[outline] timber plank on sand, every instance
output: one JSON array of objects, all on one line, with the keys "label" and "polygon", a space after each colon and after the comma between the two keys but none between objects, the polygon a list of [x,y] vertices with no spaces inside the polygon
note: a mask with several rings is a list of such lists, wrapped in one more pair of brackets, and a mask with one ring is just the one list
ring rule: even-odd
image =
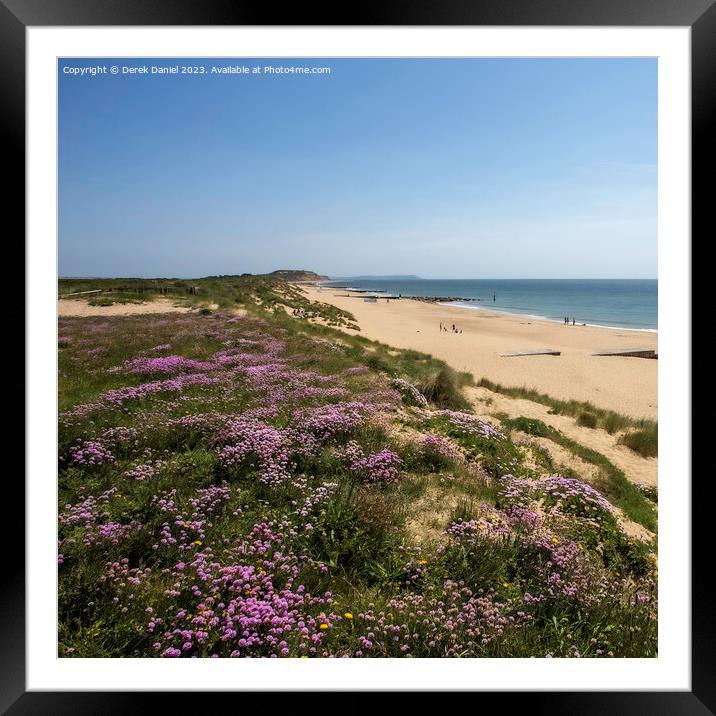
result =
[{"label": "timber plank on sand", "polygon": [[593,356],[623,356],[655,359],[659,356],[656,351],[652,349],[615,349],[613,350],[601,351],[592,353]]},{"label": "timber plank on sand", "polygon": [[561,355],[561,352],[556,350],[550,349],[544,349],[542,350],[533,351],[515,352],[501,353],[500,356],[503,357],[517,357],[522,356],[545,355],[552,355],[557,356]]}]

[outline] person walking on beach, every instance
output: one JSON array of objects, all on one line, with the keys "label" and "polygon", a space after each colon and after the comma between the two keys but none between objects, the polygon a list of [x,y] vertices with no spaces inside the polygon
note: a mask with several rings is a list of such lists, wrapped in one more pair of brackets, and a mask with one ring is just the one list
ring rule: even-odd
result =
[{"label": "person walking on beach", "polygon": [[574,316],[572,319],[572,324],[573,326],[576,325]]}]

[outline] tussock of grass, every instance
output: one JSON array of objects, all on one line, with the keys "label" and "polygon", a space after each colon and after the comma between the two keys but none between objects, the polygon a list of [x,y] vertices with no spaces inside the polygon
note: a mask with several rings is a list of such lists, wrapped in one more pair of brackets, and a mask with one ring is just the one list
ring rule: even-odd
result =
[{"label": "tussock of grass", "polygon": [[417,384],[418,389],[432,403],[439,407],[463,410],[469,408],[469,403],[462,393],[459,374],[447,366],[443,366],[435,374],[427,376]]},{"label": "tussock of grass", "polygon": [[638,430],[636,431],[627,433],[620,439],[620,443],[625,445],[635,452],[643,457],[656,457],[658,454],[658,435],[657,431]]},{"label": "tussock of grass", "polygon": [[450,516],[450,522],[466,522],[475,518],[478,514],[474,500],[468,497],[461,497],[458,501]]},{"label": "tussock of grass", "polygon": [[578,414],[576,423],[580,426],[591,428],[597,428],[598,422],[597,417],[592,413],[587,412],[583,412]]}]

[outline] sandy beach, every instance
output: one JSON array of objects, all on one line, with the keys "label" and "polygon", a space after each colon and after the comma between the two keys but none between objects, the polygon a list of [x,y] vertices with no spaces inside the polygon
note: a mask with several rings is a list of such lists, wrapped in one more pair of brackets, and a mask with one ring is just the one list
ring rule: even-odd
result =
[{"label": "sandy beach", "polygon": [[[406,299],[368,303],[339,289],[301,286],[312,300],[324,301],[351,312],[355,316],[364,336],[399,348],[412,348],[442,359],[457,370],[471,372],[477,381],[483,377],[507,386],[535,388],[556,398],[589,401],[598,406],[638,418],[657,418],[658,360],[616,356],[592,356],[593,352],[617,349],[658,349],[658,333],[564,324],[521,316],[501,314],[487,310],[453,307]],[[500,353],[536,351],[546,348],[562,352],[559,356],[539,356],[502,357]],[[462,334],[440,331],[440,322],[450,328],[454,323]]]}]

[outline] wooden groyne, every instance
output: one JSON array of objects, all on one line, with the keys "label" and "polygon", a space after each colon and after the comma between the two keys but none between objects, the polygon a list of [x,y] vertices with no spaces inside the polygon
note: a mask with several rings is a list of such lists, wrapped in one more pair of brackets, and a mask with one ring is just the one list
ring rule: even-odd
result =
[{"label": "wooden groyne", "polygon": [[381,294],[381,297],[396,299],[406,299],[431,303],[446,303],[483,301],[483,298],[472,297],[450,296],[414,296],[398,294],[399,295],[388,294],[387,291],[380,289],[370,289],[352,288],[341,286],[324,286],[324,288],[331,289],[337,289],[346,291],[349,293],[340,297],[348,297],[352,295],[377,294]]},{"label": "wooden groyne", "polygon": [[593,356],[617,356],[634,357],[652,359],[658,359],[658,353],[652,349],[613,349],[615,350],[601,351],[592,353]]},{"label": "wooden groyne", "polygon": [[378,300],[388,300],[393,299],[398,300],[399,296],[385,293],[374,294],[362,293],[353,292],[355,293],[335,294],[339,297],[359,299],[366,300],[370,298]]},{"label": "wooden groyne", "polygon": [[481,301],[484,299],[472,297],[448,296],[403,296],[403,298],[407,298],[418,301],[433,303],[445,303],[464,302]]}]

